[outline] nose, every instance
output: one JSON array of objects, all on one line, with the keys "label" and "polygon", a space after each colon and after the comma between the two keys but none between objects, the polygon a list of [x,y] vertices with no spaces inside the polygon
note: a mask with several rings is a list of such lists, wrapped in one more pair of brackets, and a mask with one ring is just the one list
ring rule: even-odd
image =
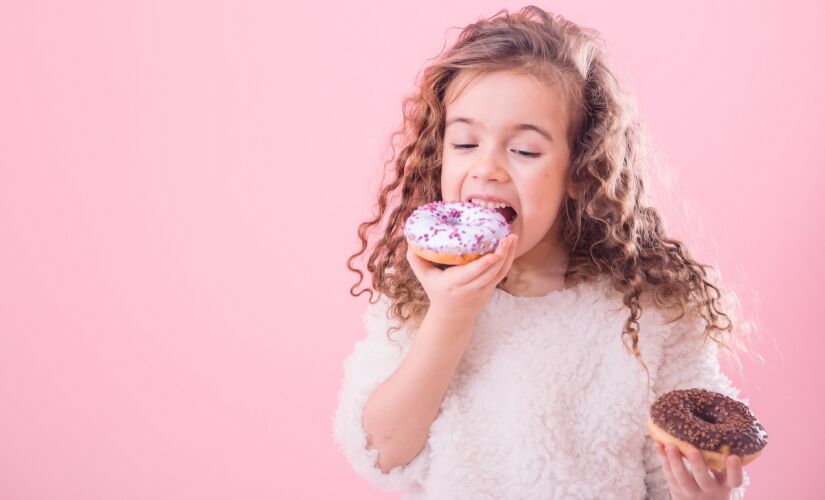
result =
[{"label": "nose", "polygon": [[508,179],[508,175],[502,159],[498,157],[497,152],[490,152],[477,160],[469,172],[472,178],[484,181],[504,182]]}]

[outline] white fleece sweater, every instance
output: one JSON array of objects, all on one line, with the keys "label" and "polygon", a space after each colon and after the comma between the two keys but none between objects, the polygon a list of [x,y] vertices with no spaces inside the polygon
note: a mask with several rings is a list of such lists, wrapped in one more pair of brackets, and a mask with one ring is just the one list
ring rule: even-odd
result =
[{"label": "white fleece sweater", "polygon": [[[377,451],[368,449],[361,419],[364,405],[373,391],[398,367],[410,348],[406,325],[391,335],[402,348],[386,339],[387,327],[397,324],[387,314],[389,299],[384,295],[363,314],[366,337],[356,342],[352,353],[343,363],[344,375],[333,420],[333,438],[356,473],[379,490],[403,492],[403,499],[468,500],[497,499],[666,499],[671,497],[662,466],[646,427],[647,412],[656,397],[672,390],[698,387],[716,391],[748,404],[719,367],[716,342],[703,342],[703,319],[688,313],[680,320],[665,326],[665,318],[656,308],[646,308],[640,319],[639,350],[650,371],[652,393],[647,392],[646,375],[639,362],[622,346],[621,331],[628,312],[617,293],[604,278],[538,297],[518,297],[496,288],[488,305],[478,317],[472,337],[450,383],[424,448],[412,461],[385,474],[377,467]],[[745,472],[743,486],[734,490],[731,499],[741,499],[750,480]]]}]

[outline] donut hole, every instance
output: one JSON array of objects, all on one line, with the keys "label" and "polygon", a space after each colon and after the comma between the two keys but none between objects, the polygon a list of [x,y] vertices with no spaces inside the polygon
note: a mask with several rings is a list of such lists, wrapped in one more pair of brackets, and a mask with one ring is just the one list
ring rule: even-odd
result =
[{"label": "donut hole", "polygon": [[517,216],[517,212],[511,207],[507,206],[502,208],[495,209],[504,216],[508,224],[512,224]]},{"label": "donut hole", "polygon": [[713,424],[717,424],[718,420],[716,416],[711,414],[704,411],[697,411],[699,412],[694,412],[694,416],[704,421]]}]

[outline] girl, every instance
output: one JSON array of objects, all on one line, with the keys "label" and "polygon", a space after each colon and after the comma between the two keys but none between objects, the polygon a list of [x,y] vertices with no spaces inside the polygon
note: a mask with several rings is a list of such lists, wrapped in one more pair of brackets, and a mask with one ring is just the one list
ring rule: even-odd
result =
[{"label": "girl", "polygon": [[[719,369],[716,342],[728,347],[717,334],[732,333],[730,317],[721,310],[719,290],[679,241],[666,236],[659,213],[646,203],[640,173],[644,140],[630,105],[607,66],[597,34],[531,5],[514,14],[503,11],[464,28],[454,46],[425,70],[419,92],[405,101],[406,143],[395,161],[395,178],[381,189],[376,217],[358,227],[362,250],[349,258],[348,267],[360,276],[351,294],[364,278],[351,262],[366,251],[369,233],[389,214],[366,265],[379,298],[371,301],[363,318],[367,333],[344,363],[345,374],[334,419],[334,438],[357,473],[379,489],[403,491],[406,498],[451,499],[647,498],[706,499],[742,498],[748,479],[737,456],[730,456],[723,474],[709,469],[698,455],[683,457],[675,447],[660,448],[645,429],[648,411],[655,398],[671,390],[700,387],[736,398],[739,391]],[[442,269],[407,251],[402,224],[415,207],[435,200],[500,201],[516,210],[512,235],[500,242],[495,253],[464,265]]]}]

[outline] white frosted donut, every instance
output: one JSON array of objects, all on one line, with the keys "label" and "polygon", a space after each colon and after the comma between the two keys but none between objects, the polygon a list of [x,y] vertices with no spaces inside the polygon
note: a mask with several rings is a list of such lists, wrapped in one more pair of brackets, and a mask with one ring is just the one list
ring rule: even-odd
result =
[{"label": "white frosted donut", "polygon": [[[504,216],[496,210],[470,202],[452,201],[436,201],[418,207],[406,220],[404,233],[408,242],[423,251],[438,255],[443,255],[463,261],[471,260],[478,256],[495,250],[499,241],[511,233],[511,228]],[[461,259],[469,254],[475,257]],[[448,259],[438,262],[452,262]]]}]

